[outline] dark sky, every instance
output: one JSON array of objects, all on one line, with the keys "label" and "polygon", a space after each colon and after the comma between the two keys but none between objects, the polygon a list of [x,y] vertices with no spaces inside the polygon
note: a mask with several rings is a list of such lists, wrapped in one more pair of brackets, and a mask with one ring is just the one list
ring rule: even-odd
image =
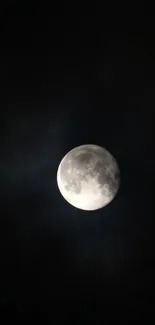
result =
[{"label": "dark sky", "polygon": [[[13,5],[4,7],[0,14],[1,20],[0,89],[1,94],[0,143],[1,152],[0,161],[0,237],[1,241],[0,318],[7,320],[32,320],[37,323],[40,319],[44,324],[89,324],[99,324],[109,320],[117,320],[126,324],[130,320],[154,320],[153,251],[154,253],[153,198],[152,194],[154,171],[153,143],[152,139],[154,98],[155,47],[152,25],[153,18],[142,9],[128,6],[121,8],[108,6],[102,10],[97,5],[89,11],[77,8],[63,7],[62,12],[51,10],[47,7],[26,8]],[[64,201],[57,188],[56,179],[57,168],[63,156],[74,147],[86,143],[93,143],[105,147],[117,158],[121,172],[121,185],[119,193],[113,202],[103,209],[93,212],[87,212],[76,209]]]}]

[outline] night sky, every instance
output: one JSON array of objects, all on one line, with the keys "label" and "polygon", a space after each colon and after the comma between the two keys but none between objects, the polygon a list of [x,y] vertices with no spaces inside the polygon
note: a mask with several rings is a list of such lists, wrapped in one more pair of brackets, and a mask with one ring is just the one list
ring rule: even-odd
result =
[{"label": "night sky", "polygon": [[[47,7],[27,8],[16,6],[4,7],[0,14],[1,21],[0,86],[0,104],[1,108],[0,125],[0,240],[1,244],[0,263],[0,316],[2,325],[7,320],[41,322],[45,324],[100,324],[109,320],[116,320],[125,323],[130,320],[155,320],[154,305],[153,265],[154,245],[153,204],[153,191],[154,164],[152,135],[153,127],[153,111],[155,104],[155,87],[154,83],[155,63],[155,50],[152,17],[147,15],[142,8],[122,7],[123,15],[116,6],[112,9],[110,4],[103,11],[97,6],[88,11],[84,8],[72,8],[64,6],[60,15],[60,10],[51,10]],[[121,173],[121,186],[117,196],[108,206],[97,211],[85,211],[79,210],[68,204],[62,197],[57,187],[56,176],[58,165],[65,154],[76,146],[87,143],[97,144],[109,150],[117,159]]]}]

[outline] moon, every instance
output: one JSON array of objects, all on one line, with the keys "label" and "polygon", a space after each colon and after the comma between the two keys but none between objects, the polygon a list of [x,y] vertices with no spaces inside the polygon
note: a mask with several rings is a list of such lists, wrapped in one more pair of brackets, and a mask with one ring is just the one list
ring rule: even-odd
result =
[{"label": "moon", "polygon": [[85,144],[77,147],[68,152],[61,161],[58,168],[57,173],[57,184],[60,192],[64,199],[73,206],[79,209],[91,211],[92,210],[97,210],[104,207],[112,201],[116,195],[118,191],[120,184],[120,172],[118,164],[116,160],[110,152],[104,148],[96,145],[90,144]]}]

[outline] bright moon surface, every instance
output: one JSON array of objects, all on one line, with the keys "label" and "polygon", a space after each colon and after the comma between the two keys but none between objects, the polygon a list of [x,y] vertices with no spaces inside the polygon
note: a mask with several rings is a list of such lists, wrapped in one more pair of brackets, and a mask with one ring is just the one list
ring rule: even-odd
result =
[{"label": "bright moon surface", "polygon": [[66,201],[75,207],[84,210],[96,210],[101,208],[105,206],[111,202],[117,194],[120,184],[120,173],[119,168],[117,162],[113,156],[105,149],[96,145],[89,144],[76,147],[67,153],[61,161],[58,168],[57,175],[57,182],[60,192]]}]

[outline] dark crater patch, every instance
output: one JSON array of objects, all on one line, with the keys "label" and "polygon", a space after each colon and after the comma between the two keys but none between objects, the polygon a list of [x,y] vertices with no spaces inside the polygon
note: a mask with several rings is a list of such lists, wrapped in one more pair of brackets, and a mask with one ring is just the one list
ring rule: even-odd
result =
[{"label": "dark crater patch", "polygon": [[90,152],[86,152],[88,153],[83,153],[79,154],[76,158],[78,164],[82,165],[86,164],[90,164],[90,163],[92,159],[92,153]]},{"label": "dark crater patch", "polygon": [[117,171],[116,176],[116,178],[114,173],[114,175],[111,173],[103,173],[105,172],[101,173],[98,177],[98,181],[102,188],[104,184],[107,184],[107,186],[109,190],[110,194],[112,191],[112,193],[116,193],[118,189],[119,181],[120,177],[118,172]]},{"label": "dark crater patch", "polygon": [[117,170],[114,174],[114,178],[115,182],[118,182],[116,183],[120,182],[120,174]]}]

